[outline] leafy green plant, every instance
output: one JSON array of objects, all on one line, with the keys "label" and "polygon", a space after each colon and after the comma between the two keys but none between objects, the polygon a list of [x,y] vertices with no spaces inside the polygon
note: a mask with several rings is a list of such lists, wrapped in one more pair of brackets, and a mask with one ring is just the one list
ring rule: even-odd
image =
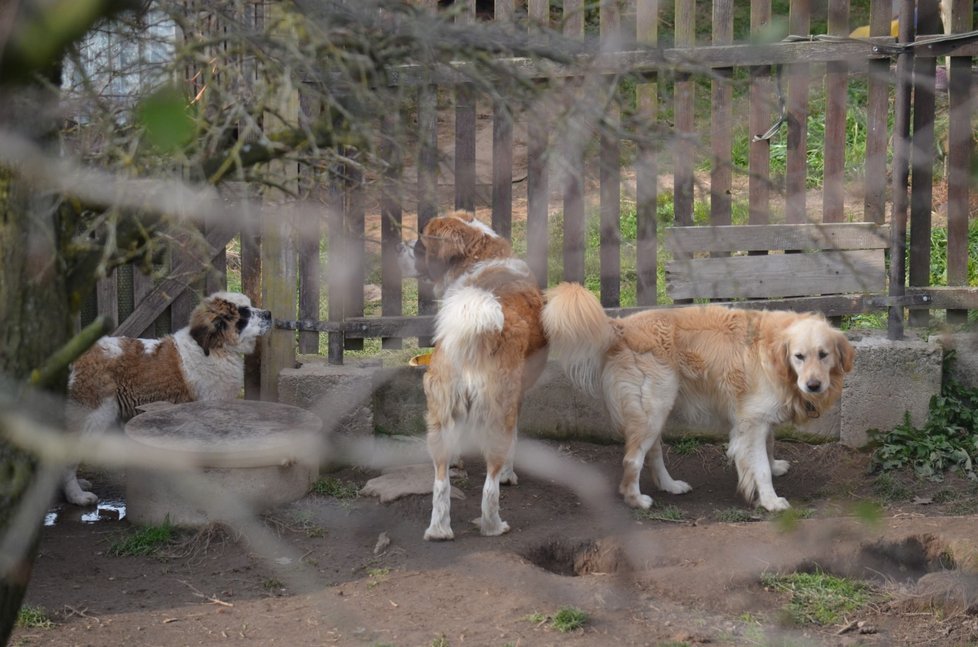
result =
[{"label": "leafy green plant", "polygon": [[765,588],[779,593],[788,594],[789,600],[784,610],[789,618],[797,624],[808,624],[827,625],[836,623],[844,616],[853,612],[866,605],[871,599],[872,589],[865,583],[849,579],[836,577],[822,572],[812,573],[793,573],[785,575],[766,574],[762,576],[762,583]]},{"label": "leafy green plant", "polygon": [[170,523],[168,518],[161,525],[143,527],[129,533],[113,542],[107,553],[112,556],[143,556],[155,554],[163,548],[174,541],[176,534],[176,530]]},{"label": "leafy green plant", "polygon": [[559,610],[554,616],[551,622],[551,626],[555,629],[563,633],[574,631],[583,627],[588,621],[587,613],[575,608],[566,607]]},{"label": "leafy green plant", "polygon": [[337,499],[356,499],[359,495],[360,486],[354,482],[346,481],[333,477],[319,478],[313,485],[312,490],[316,494],[333,497]]},{"label": "leafy green plant", "polygon": [[654,507],[647,510],[635,510],[634,515],[639,519],[643,520],[662,521],[677,522],[685,520],[685,514],[681,509],[676,506],[666,506],[662,508]]},{"label": "leafy green plant", "polygon": [[721,510],[716,510],[713,516],[717,521],[725,523],[734,523],[759,521],[763,518],[755,512],[741,508],[732,507]]},{"label": "leafy green plant", "polygon": [[692,436],[684,436],[668,442],[671,451],[679,455],[689,455],[696,454],[700,447],[704,444],[702,439]]},{"label": "leafy green plant", "polygon": [[24,605],[18,612],[16,623],[17,627],[25,629],[51,629],[54,625],[44,608],[38,606]]},{"label": "leafy green plant", "polygon": [[874,434],[877,446],[873,454],[873,468],[883,472],[906,468],[911,468],[918,477],[940,481],[947,470],[957,469],[970,479],[978,479],[975,469],[975,462],[978,458],[978,389],[967,388],[955,379],[949,370],[954,354],[949,352],[945,358],[941,392],[931,398],[928,417],[922,428],[914,427],[907,413],[904,422],[888,432]]}]

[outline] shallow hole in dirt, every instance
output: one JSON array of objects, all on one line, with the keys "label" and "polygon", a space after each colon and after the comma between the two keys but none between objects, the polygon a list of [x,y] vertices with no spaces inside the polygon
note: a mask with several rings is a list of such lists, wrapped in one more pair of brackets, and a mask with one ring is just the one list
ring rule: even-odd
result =
[{"label": "shallow hole in dirt", "polygon": [[820,568],[833,571],[841,575],[861,578],[907,582],[915,582],[926,574],[954,569],[956,565],[951,549],[939,538],[930,534],[905,537],[901,540],[880,540],[862,545],[856,554],[846,558],[826,569],[815,562],[808,563],[798,570],[814,571]]},{"label": "shallow hole in dirt", "polygon": [[620,547],[615,542],[598,540],[571,541],[559,539],[550,539],[544,544],[531,548],[524,553],[523,557],[540,568],[559,575],[568,576],[579,576],[600,573],[616,573],[624,560]]}]

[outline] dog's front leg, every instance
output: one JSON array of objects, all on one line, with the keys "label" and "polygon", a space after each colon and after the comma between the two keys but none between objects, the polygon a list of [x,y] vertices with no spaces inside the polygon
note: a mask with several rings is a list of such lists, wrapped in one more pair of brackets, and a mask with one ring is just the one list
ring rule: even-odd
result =
[{"label": "dog's front leg", "polygon": [[727,455],[734,461],[739,477],[738,489],[750,503],[756,497],[760,507],[772,512],[785,510],[791,507],[787,499],[778,496],[773,488],[772,467],[767,448],[767,437],[771,432],[769,424],[758,421],[738,421],[734,428]]}]

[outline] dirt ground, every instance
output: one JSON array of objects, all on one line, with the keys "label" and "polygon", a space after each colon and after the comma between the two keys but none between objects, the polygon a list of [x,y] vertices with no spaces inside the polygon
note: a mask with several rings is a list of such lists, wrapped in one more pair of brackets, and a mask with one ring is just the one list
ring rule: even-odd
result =
[{"label": "dirt ground", "polygon": [[[648,481],[642,487],[657,499],[649,515],[630,511],[612,491],[620,474],[620,446],[547,442],[536,448],[554,457],[551,479],[518,459],[519,485],[504,488],[500,506],[513,531],[495,539],[480,536],[468,520],[478,517],[484,471],[477,461],[467,462],[468,477],[457,481],[466,498],[453,501],[454,542],[430,543],[421,539],[430,514],[430,496],[410,496],[384,505],[369,497],[339,498],[314,494],[262,518],[260,529],[270,531],[271,544],[218,527],[183,533],[158,556],[110,556],[110,546],[133,529],[108,507],[84,520],[78,507],[55,508],[44,529],[26,604],[43,608],[54,622],[51,628],[18,629],[13,645],[195,645],[230,644],[446,646],[471,645],[978,645],[978,492],[972,483],[951,477],[939,484],[903,479],[878,480],[867,472],[868,455],[838,446],[778,442],[776,452],[793,466],[775,485],[800,514],[780,520],[747,508],[735,493],[735,475],[719,445],[701,445],[683,456],[671,447],[666,460],[674,476],[687,480],[695,489],[687,495],[656,494]],[[787,597],[760,584],[761,574],[815,569],[867,579],[876,588],[872,603],[837,624],[797,626],[784,619]],[[583,610],[588,618],[583,629],[559,633],[547,619],[567,606]],[[377,472],[349,468],[327,475],[338,483],[362,485]],[[109,507],[122,491],[95,474]],[[859,513],[859,504],[878,504],[878,514]],[[560,484],[578,483],[577,492]]]}]

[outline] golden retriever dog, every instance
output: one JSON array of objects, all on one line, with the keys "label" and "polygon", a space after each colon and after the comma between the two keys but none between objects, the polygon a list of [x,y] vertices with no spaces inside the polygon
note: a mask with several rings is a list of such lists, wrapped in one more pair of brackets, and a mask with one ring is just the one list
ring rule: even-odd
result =
[{"label": "golden retriever dog", "polygon": [[[218,292],[202,300],[192,311],[188,325],[175,333],[159,339],[142,339],[123,337],[104,337],[72,364],[69,375],[67,417],[68,430],[85,434],[100,433],[134,416],[139,405],[159,401],[178,403],[200,400],[221,400],[238,398],[244,384],[243,357],[253,351],[258,338],[271,330],[272,320],[270,311],[252,307],[249,297],[239,293]],[[98,501],[88,482],[77,479],[75,466],[65,473],[63,491],[67,501],[80,506],[92,505]]]},{"label": "golden retriever dog", "polygon": [[853,368],[854,351],[848,340],[819,314],[735,309],[718,306],[699,306],[645,311],[620,319],[608,318],[597,299],[581,285],[564,283],[548,290],[542,318],[551,348],[574,383],[585,392],[602,395],[608,411],[625,440],[624,472],[619,490],[628,505],[648,510],[653,500],[640,492],[640,472],[649,454],[654,485],[675,495],[691,491],[687,483],[672,479],[663,463],[661,429],[674,408],[678,417],[691,425],[709,424],[712,420],[729,426],[728,456],[736,466],[739,479],[738,489],[746,499],[772,512],[789,508],[789,502],[775,493],[771,476],[786,473],[789,462],[775,459],[769,454],[774,425],[789,422],[802,423],[828,409],[841,395],[844,374]]},{"label": "golden retriever dog", "polygon": [[487,466],[478,526],[482,535],[495,536],[510,530],[499,511],[500,483],[516,484],[517,478],[512,469],[518,418],[524,392],[537,380],[546,362],[546,341],[540,319],[544,298],[526,262],[513,257],[509,242],[466,211],[429,220],[416,243],[401,248],[400,258],[403,274],[433,281],[435,295],[441,300],[435,328],[434,349],[423,382],[426,399],[427,444],[435,469],[431,522],[424,535],[425,540],[451,540],[449,464],[461,446],[474,445],[480,448]]}]

